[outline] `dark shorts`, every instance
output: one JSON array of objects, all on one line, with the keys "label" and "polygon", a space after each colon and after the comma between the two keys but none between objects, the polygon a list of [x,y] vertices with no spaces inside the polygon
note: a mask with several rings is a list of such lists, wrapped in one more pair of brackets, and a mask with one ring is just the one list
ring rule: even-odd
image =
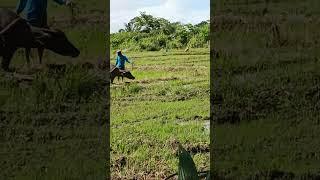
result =
[{"label": "dark shorts", "polygon": [[27,20],[30,25],[41,28],[48,28],[47,20],[47,16],[46,14],[41,17],[37,18],[33,17],[31,18],[27,17]]}]

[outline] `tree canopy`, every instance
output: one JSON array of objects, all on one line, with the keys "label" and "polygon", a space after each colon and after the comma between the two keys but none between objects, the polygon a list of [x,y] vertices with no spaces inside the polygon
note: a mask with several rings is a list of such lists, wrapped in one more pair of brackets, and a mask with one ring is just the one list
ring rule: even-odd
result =
[{"label": "tree canopy", "polygon": [[207,47],[209,39],[209,20],[203,21],[199,23],[194,25],[190,24],[183,24],[180,22],[171,22],[167,19],[155,17],[144,12],[140,12],[140,15],[132,19],[127,23],[124,24],[125,28],[120,30],[116,33],[111,34],[111,49],[119,49],[128,48],[132,49],[139,50],[155,51],[163,49],[172,49],[188,47]]}]

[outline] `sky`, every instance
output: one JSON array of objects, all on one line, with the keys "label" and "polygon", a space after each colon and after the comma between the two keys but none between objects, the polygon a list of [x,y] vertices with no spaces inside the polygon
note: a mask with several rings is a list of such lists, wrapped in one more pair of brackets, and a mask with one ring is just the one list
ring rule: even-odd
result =
[{"label": "sky", "polygon": [[139,12],[145,12],[152,15],[156,17],[161,17],[167,19],[172,22],[176,22],[179,21],[183,23],[190,23],[195,24],[210,19],[210,0],[110,0],[110,29],[111,33],[116,32],[120,29],[124,27],[124,23],[128,23],[133,17],[139,16]]}]

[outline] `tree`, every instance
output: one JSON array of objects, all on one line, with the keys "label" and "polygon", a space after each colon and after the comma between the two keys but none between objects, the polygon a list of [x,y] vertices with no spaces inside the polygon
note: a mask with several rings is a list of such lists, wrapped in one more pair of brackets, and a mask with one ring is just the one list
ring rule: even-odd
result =
[{"label": "tree", "polygon": [[126,24],[125,22],[125,31],[128,32],[132,32],[133,30],[133,25],[130,21],[129,23]]},{"label": "tree", "polygon": [[120,29],[118,33],[113,34],[111,37],[111,46],[113,49],[126,48],[133,48],[139,50],[155,51],[166,48],[184,48],[187,46],[198,48],[196,47],[206,47],[209,40],[209,21],[203,21],[195,25],[191,24],[183,24],[180,22],[171,22],[166,19],[162,18],[155,17],[144,12],[140,12],[140,15],[131,19],[128,23],[125,23],[125,29]]}]

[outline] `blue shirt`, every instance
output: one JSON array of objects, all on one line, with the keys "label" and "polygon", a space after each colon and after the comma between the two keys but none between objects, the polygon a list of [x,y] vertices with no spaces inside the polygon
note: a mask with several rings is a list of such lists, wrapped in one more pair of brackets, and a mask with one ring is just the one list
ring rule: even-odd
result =
[{"label": "blue shirt", "polygon": [[125,69],[125,62],[131,63],[126,56],[122,55],[121,56],[117,56],[116,61],[116,67],[120,68],[121,69]]},{"label": "blue shirt", "polygon": [[[30,24],[34,26],[41,27],[47,26],[47,0],[20,0],[17,6],[16,11],[19,15],[25,8],[26,12],[26,19]],[[53,0],[57,3],[61,5],[64,4],[65,4],[65,0]]]}]

